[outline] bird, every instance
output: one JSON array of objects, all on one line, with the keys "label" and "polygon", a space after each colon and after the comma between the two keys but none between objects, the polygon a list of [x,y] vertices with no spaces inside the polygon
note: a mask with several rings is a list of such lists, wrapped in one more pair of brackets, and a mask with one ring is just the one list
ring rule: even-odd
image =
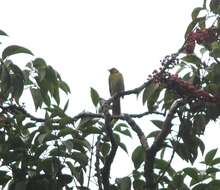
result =
[{"label": "bird", "polygon": [[[109,69],[110,74],[109,77],[109,87],[110,95],[113,96],[118,93],[124,91],[124,81],[123,76],[116,68],[113,68]],[[112,113],[114,115],[120,115],[121,113],[120,101],[120,97],[118,97],[113,100]]]}]

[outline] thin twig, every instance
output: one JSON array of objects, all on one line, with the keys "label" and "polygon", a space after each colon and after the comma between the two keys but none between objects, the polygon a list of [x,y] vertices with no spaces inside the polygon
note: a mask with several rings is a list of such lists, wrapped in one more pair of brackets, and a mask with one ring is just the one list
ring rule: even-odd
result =
[{"label": "thin twig", "polygon": [[141,118],[148,115],[155,114],[165,116],[165,113],[158,112],[154,111],[146,111],[148,112],[144,112],[139,114],[127,114],[132,118]]},{"label": "thin twig", "polygon": [[102,181],[100,167],[100,161],[99,163],[100,159],[100,147],[101,149],[100,145],[101,147],[100,142],[100,136],[98,136],[96,144],[96,160],[95,165],[96,175],[97,177],[99,190],[103,190],[102,185]]},{"label": "thin twig", "polygon": [[89,166],[89,173],[88,178],[87,187],[88,189],[90,184],[91,178],[92,164],[93,153],[94,145],[94,134],[92,138],[92,143],[91,152]]},{"label": "thin twig", "polygon": [[162,173],[158,178],[156,182],[156,184],[160,184],[159,183],[167,171],[170,166],[173,159],[174,157],[175,151],[173,148],[172,153],[172,154],[168,163],[166,167],[163,171]]}]

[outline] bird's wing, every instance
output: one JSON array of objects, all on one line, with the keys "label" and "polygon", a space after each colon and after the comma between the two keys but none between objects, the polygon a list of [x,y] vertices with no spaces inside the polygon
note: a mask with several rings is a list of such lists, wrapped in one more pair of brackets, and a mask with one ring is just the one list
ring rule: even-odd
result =
[{"label": "bird's wing", "polygon": [[112,82],[113,78],[112,80],[112,74],[110,74],[109,79],[109,90],[111,97],[113,94],[113,89],[112,91],[113,85],[112,87]]}]

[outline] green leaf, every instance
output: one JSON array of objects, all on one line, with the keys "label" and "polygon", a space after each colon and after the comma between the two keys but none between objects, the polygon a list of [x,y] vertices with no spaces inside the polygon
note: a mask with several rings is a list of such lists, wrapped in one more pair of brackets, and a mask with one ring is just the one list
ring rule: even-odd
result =
[{"label": "green leaf", "polygon": [[193,187],[192,190],[209,190],[207,188],[207,184],[206,184],[200,183],[202,184],[199,184]]},{"label": "green leaf", "polygon": [[20,53],[24,53],[32,55],[34,55],[31,51],[23,47],[15,45],[10,45],[12,46],[9,46],[3,50],[2,54],[2,58],[3,60],[12,55],[14,55]]},{"label": "green leaf", "polygon": [[145,88],[143,94],[142,100],[143,106],[149,97],[153,88],[155,83],[153,82],[151,80]]},{"label": "green leaf", "polygon": [[208,122],[206,120],[206,116],[202,114],[199,114],[195,116],[194,119],[193,124],[193,128],[196,133],[196,134],[200,135],[204,134],[205,129],[205,125],[206,126]]},{"label": "green leaf", "polygon": [[65,137],[67,135],[75,135],[73,136],[78,135],[79,132],[76,130],[69,127],[64,127],[66,128],[63,128],[59,131],[58,136],[59,137]]},{"label": "green leaf", "polygon": [[47,89],[46,89],[42,86],[46,84],[46,83],[45,79],[44,82],[43,80],[41,84],[42,84],[40,87],[40,91],[43,102],[49,107],[51,103],[50,96],[49,97],[48,93]]},{"label": "green leaf", "polygon": [[181,143],[176,141],[171,141],[172,144],[175,151],[182,159],[187,161],[188,162],[190,160],[191,156],[189,151],[184,144],[185,143]]},{"label": "green leaf", "polygon": [[220,56],[220,46],[219,42],[216,41],[212,43],[211,46],[210,56],[217,58],[219,58]]},{"label": "green leaf", "polygon": [[50,105],[49,101],[48,92],[49,91],[51,96],[55,99],[58,105],[59,105],[60,100],[59,93],[59,87],[58,78],[58,74],[51,66],[47,66],[46,70],[46,74],[45,79],[41,81],[38,78],[38,81],[37,81],[42,90],[41,91],[42,95],[44,99],[44,101],[47,105],[48,106]]},{"label": "green leaf", "polygon": [[77,127],[78,130],[82,130],[94,125],[95,124],[97,123],[97,120],[90,118],[83,118],[82,120],[81,118],[79,125]]},{"label": "green leaf", "polygon": [[100,150],[104,158],[105,157],[108,155],[110,148],[110,144],[108,143],[102,143],[101,145],[101,149]]},{"label": "green leaf", "polygon": [[0,30],[0,35],[7,36],[9,36],[2,30]]},{"label": "green leaf", "polygon": [[97,134],[102,134],[102,130],[97,127],[92,126],[88,126],[88,127],[81,130],[83,134],[83,137],[87,137],[88,135]]},{"label": "green leaf", "polygon": [[10,64],[9,67],[9,68],[12,72],[11,77],[13,89],[12,93],[12,97],[13,97],[18,101],[23,92],[24,86],[24,76],[22,71],[19,67],[14,64]]},{"label": "green leaf", "polygon": [[133,186],[134,190],[145,190],[145,182],[144,181],[140,179],[137,179],[133,181]]},{"label": "green leaf", "polygon": [[160,120],[151,120],[151,121],[154,125],[160,129],[164,128],[163,127],[164,122]]},{"label": "green leaf", "polygon": [[167,172],[170,176],[174,176],[176,174],[175,170],[171,167],[167,161],[162,159],[155,159],[154,166],[154,168],[159,169],[163,171],[167,171]]},{"label": "green leaf", "polygon": [[209,5],[212,12],[216,14],[220,14],[220,4],[219,0],[211,0]]},{"label": "green leaf", "polygon": [[213,158],[211,165],[212,163],[212,167],[213,166],[220,163],[220,158],[219,157],[214,159]]},{"label": "green leaf", "polygon": [[1,72],[0,77],[1,81],[0,85],[1,89],[1,96],[2,96],[6,99],[9,94],[11,86],[11,79],[8,68],[7,69],[6,65],[2,65],[1,68]]},{"label": "green leaf", "polygon": [[165,108],[165,110],[168,110],[172,104],[178,97],[176,93],[172,90],[170,89],[166,89],[164,97],[164,103],[163,108]]},{"label": "green leaf", "polygon": [[91,150],[91,146],[89,142],[90,141],[88,141],[85,139],[79,139],[76,138],[72,139],[72,141],[75,149],[77,145],[78,146],[85,147],[90,151]]},{"label": "green leaf", "polygon": [[143,162],[145,157],[145,155],[144,148],[141,146],[137,146],[139,147],[136,147],[132,154],[132,159],[135,169],[138,169]]},{"label": "green leaf", "polygon": [[198,170],[196,168],[192,168],[188,167],[186,168],[183,169],[183,170],[185,174],[196,180],[197,180],[199,176],[198,175]]},{"label": "green leaf", "polygon": [[115,126],[114,131],[116,131],[129,137],[133,137],[132,136],[129,130],[127,125],[123,123],[119,123],[119,124]]},{"label": "green leaf", "polygon": [[63,110],[65,113],[69,105],[69,100],[67,100],[66,104],[64,106]]},{"label": "green leaf", "polygon": [[147,100],[148,102],[152,96],[154,96],[158,89],[159,89],[160,85],[159,83],[151,82],[150,82],[144,90],[142,101],[143,103],[143,106]]},{"label": "green leaf", "polygon": [[61,80],[60,82],[59,80],[59,88],[63,90],[66,94],[70,93],[70,89],[66,82],[65,82]]},{"label": "green leaf", "polygon": [[220,171],[220,169],[212,167],[211,167],[207,169],[206,172],[208,174],[215,174]]},{"label": "green leaf", "polygon": [[54,92],[53,96],[58,106],[60,103],[60,98],[59,91],[58,87],[56,88],[54,88]]},{"label": "green leaf", "polygon": [[7,173],[9,172],[0,170],[0,185],[5,185],[3,184],[8,183],[6,182],[12,178],[7,175]]},{"label": "green leaf", "polygon": [[130,177],[124,177],[122,178],[116,178],[116,183],[118,184],[119,190],[130,190],[131,188],[131,181]]},{"label": "green leaf", "polygon": [[37,70],[39,81],[41,81],[45,78],[46,74],[46,71],[47,65],[44,59],[40,58],[36,58],[32,63],[33,63],[33,65]]},{"label": "green leaf", "polygon": [[205,9],[201,7],[198,7],[194,8],[194,9],[191,16],[193,21],[194,20],[195,20],[199,14],[201,10]]},{"label": "green leaf", "polygon": [[88,162],[88,158],[86,154],[78,152],[74,152],[71,154],[71,158],[78,162],[82,167],[86,166]]},{"label": "green leaf", "polygon": [[71,152],[73,149],[73,143],[71,139],[67,139],[69,140],[63,141],[62,142],[65,146],[69,153],[71,153]]},{"label": "green leaf", "polygon": [[153,131],[148,134],[147,137],[148,138],[152,138],[153,137],[154,138],[158,136],[161,131],[159,130],[155,131]]},{"label": "green leaf", "polygon": [[198,68],[201,68],[202,63],[200,57],[199,59],[196,55],[190,54],[182,58],[182,60],[196,65]]},{"label": "green leaf", "polygon": [[33,101],[34,101],[35,109],[36,110],[40,107],[42,106],[43,99],[42,98],[40,90],[38,89],[30,88],[32,89],[30,89]]},{"label": "green leaf", "polygon": [[[173,182],[172,182],[175,187],[175,189],[183,189],[184,185],[184,177],[186,177],[178,173],[173,177]],[[169,190],[169,187],[168,188]]]},{"label": "green leaf", "polygon": [[189,33],[192,32],[196,25],[200,22],[201,22],[207,18],[205,17],[201,17],[197,18],[193,20],[192,21],[188,26],[186,31],[185,34],[185,39],[186,39]]},{"label": "green leaf", "polygon": [[98,103],[99,103],[99,99],[100,99],[99,95],[95,89],[94,88],[90,88],[90,95],[94,106],[97,107]]},{"label": "green leaf", "polygon": [[37,137],[38,143],[41,144],[43,143],[48,135],[47,133],[42,133],[44,134],[39,134]]},{"label": "green leaf", "polygon": [[32,62],[34,67],[38,70],[45,69],[47,68],[47,65],[44,59],[40,58],[37,58]]},{"label": "green leaf", "polygon": [[203,155],[205,150],[205,146],[204,142],[200,139],[199,138],[195,138],[196,145],[197,143],[199,147],[202,154]]},{"label": "green leaf", "polygon": [[147,106],[149,111],[153,111],[157,108],[155,107],[154,106],[154,105],[157,101],[159,97],[161,90],[162,92],[163,86],[158,83],[155,83],[158,85],[155,85],[155,87],[151,94],[149,98],[148,97]]},{"label": "green leaf", "polygon": [[59,175],[58,180],[58,182],[59,186],[63,187],[70,183],[72,180],[73,179],[72,176],[71,176],[67,174],[61,174],[63,175]]},{"label": "green leaf", "polygon": [[217,149],[218,148],[214,149],[208,152],[205,157],[205,162],[207,165],[211,165],[212,162],[217,152]]},{"label": "green leaf", "polygon": [[120,142],[119,145],[120,149],[121,147],[123,151],[124,150],[128,155],[128,151],[126,145],[124,143]]},{"label": "green leaf", "polygon": [[208,186],[209,188],[207,189],[214,190],[219,190],[220,184],[220,180],[215,179],[213,180],[210,182],[209,182]]}]

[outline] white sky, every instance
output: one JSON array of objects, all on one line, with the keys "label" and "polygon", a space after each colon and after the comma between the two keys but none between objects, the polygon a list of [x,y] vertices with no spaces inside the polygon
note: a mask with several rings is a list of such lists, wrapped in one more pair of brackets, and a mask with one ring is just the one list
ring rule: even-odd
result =
[{"label": "white sky", "polygon": [[[126,90],[136,87],[144,82],[153,69],[158,68],[160,60],[166,55],[176,52],[183,42],[186,28],[191,20],[191,13],[194,7],[202,6],[202,0],[166,0],[154,1],[140,0],[136,1],[126,0],[113,0],[109,1],[103,0],[34,0],[0,0],[1,9],[0,14],[0,28],[10,35],[9,42],[29,48],[38,57],[42,57],[60,73],[62,77],[69,85],[72,91],[69,112],[73,115],[80,112],[84,109],[89,110],[93,109],[89,94],[90,87],[94,87],[102,97],[107,99],[109,97],[108,86],[108,69],[112,67],[116,67],[124,74],[125,86]],[[122,110],[129,112],[139,112],[144,109],[140,103],[137,105],[135,97],[130,97],[123,101]],[[219,146],[219,142],[212,142],[214,132],[209,131],[207,138],[207,148],[214,148]],[[117,174],[124,176],[123,168],[116,168]]]}]

